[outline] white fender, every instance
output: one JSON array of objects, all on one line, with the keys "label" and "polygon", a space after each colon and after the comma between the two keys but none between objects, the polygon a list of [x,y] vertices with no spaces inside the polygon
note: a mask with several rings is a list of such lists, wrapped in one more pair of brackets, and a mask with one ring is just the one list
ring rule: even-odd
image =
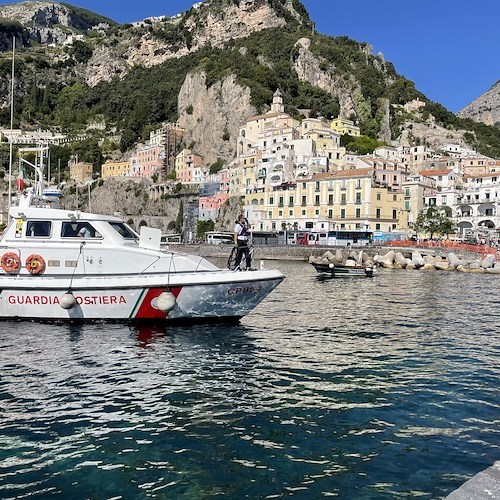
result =
[{"label": "white fender", "polygon": [[76,304],[76,300],[72,292],[68,290],[68,292],[64,294],[60,300],[60,306],[64,309],[68,310],[73,308]]},{"label": "white fender", "polygon": [[168,312],[172,310],[176,304],[176,298],[172,292],[162,292],[156,299],[156,306],[160,311],[164,312]]}]

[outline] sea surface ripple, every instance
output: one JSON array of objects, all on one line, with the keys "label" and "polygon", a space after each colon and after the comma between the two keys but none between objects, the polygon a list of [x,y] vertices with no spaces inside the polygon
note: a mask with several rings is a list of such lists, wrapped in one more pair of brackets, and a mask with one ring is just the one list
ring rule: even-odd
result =
[{"label": "sea surface ripple", "polygon": [[500,362],[499,277],[458,273],[381,270],[376,278],[321,279],[306,262],[280,262],[276,264],[288,278],[238,326],[175,327],[115,325],[65,325],[7,322],[0,324],[0,498],[187,498],[317,498],[331,496],[353,499],[442,498],[500,458]]}]

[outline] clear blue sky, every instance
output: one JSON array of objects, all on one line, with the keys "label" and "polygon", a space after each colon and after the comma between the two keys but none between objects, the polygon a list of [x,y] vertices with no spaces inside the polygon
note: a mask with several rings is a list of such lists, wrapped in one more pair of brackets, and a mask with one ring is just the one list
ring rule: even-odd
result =
[{"label": "clear blue sky", "polygon": [[[393,63],[397,72],[415,83],[416,88],[432,100],[440,103],[452,112],[458,111],[485,92],[500,79],[500,39],[498,35],[500,19],[500,0],[421,0],[414,2],[399,0],[302,0],[319,32],[335,36],[345,35],[355,40],[368,43],[374,47],[374,54],[382,52],[386,60]],[[188,10],[194,2],[190,0],[67,0],[71,4],[85,8],[123,23],[139,20],[149,16],[172,15]],[[0,0],[0,5],[18,2]]]}]

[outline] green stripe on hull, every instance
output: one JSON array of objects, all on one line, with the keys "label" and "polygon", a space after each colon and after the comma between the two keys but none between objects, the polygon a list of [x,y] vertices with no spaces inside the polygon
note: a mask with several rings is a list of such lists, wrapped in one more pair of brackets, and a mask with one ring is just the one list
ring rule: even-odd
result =
[{"label": "green stripe on hull", "polygon": [[133,319],[135,316],[140,305],[141,304],[145,294],[146,294],[147,290],[148,289],[143,289],[137,300],[135,305],[134,306],[130,315],[129,314],[129,319]]}]

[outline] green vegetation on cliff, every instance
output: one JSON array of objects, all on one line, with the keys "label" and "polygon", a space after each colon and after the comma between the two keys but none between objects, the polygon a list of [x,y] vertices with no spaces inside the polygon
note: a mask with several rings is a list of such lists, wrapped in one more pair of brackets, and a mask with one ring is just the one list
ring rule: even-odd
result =
[{"label": "green vegetation on cliff", "polygon": [[[126,150],[140,140],[147,139],[152,128],[163,122],[176,120],[178,94],[188,72],[198,69],[207,72],[207,87],[231,74],[235,75],[238,83],[251,89],[251,104],[260,112],[267,110],[277,87],[282,91],[287,113],[299,117],[302,109],[309,109],[311,116],[336,117],[340,109],[338,97],[299,79],[292,65],[298,56],[297,40],[306,37],[311,40],[311,51],[319,62],[321,71],[341,88],[359,89],[355,95],[356,119],[364,136],[376,140],[380,133],[383,121],[382,104],[389,102],[391,136],[396,139],[407,116],[398,107],[415,98],[427,101],[422,113],[423,120],[432,114],[438,123],[451,130],[468,130],[468,141],[480,152],[495,157],[500,157],[500,129],[459,118],[438,104],[429,101],[415,88],[414,83],[397,74],[393,65],[372,54],[368,46],[345,37],[331,37],[312,33],[308,15],[299,0],[292,0],[292,4],[302,16],[300,20],[292,19],[284,0],[271,0],[271,6],[289,22],[286,27],[263,30],[243,39],[234,39],[222,50],[208,45],[194,53],[183,57],[170,59],[160,65],[147,68],[135,66],[122,79],[118,74],[112,80],[92,88],[81,82],[80,75],[99,44],[113,45],[128,40],[137,40],[138,33],[143,32],[173,44],[190,45],[191,34],[185,27],[188,16],[202,16],[198,10],[192,8],[180,22],[149,23],[139,28],[113,27],[105,37],[97,34],[61,53],[40,47],[26,50],[20,54],[16,77],[15,123],[39,128],[57,127],[63,132],[77,134],[86,130],[87,124],[98,117],[121,134],[121,149]],[[4,53],[0,60],[0,82],[3,89],[7,88],[9,65],[8,53]],[[87,24],[94,24],[103,17],[78,12]],[[239,0],[220,0],[210,5],[223,9],[229,3],[239,4]],[[0,121],[8,124],[8,108],[0,109]]]}]

